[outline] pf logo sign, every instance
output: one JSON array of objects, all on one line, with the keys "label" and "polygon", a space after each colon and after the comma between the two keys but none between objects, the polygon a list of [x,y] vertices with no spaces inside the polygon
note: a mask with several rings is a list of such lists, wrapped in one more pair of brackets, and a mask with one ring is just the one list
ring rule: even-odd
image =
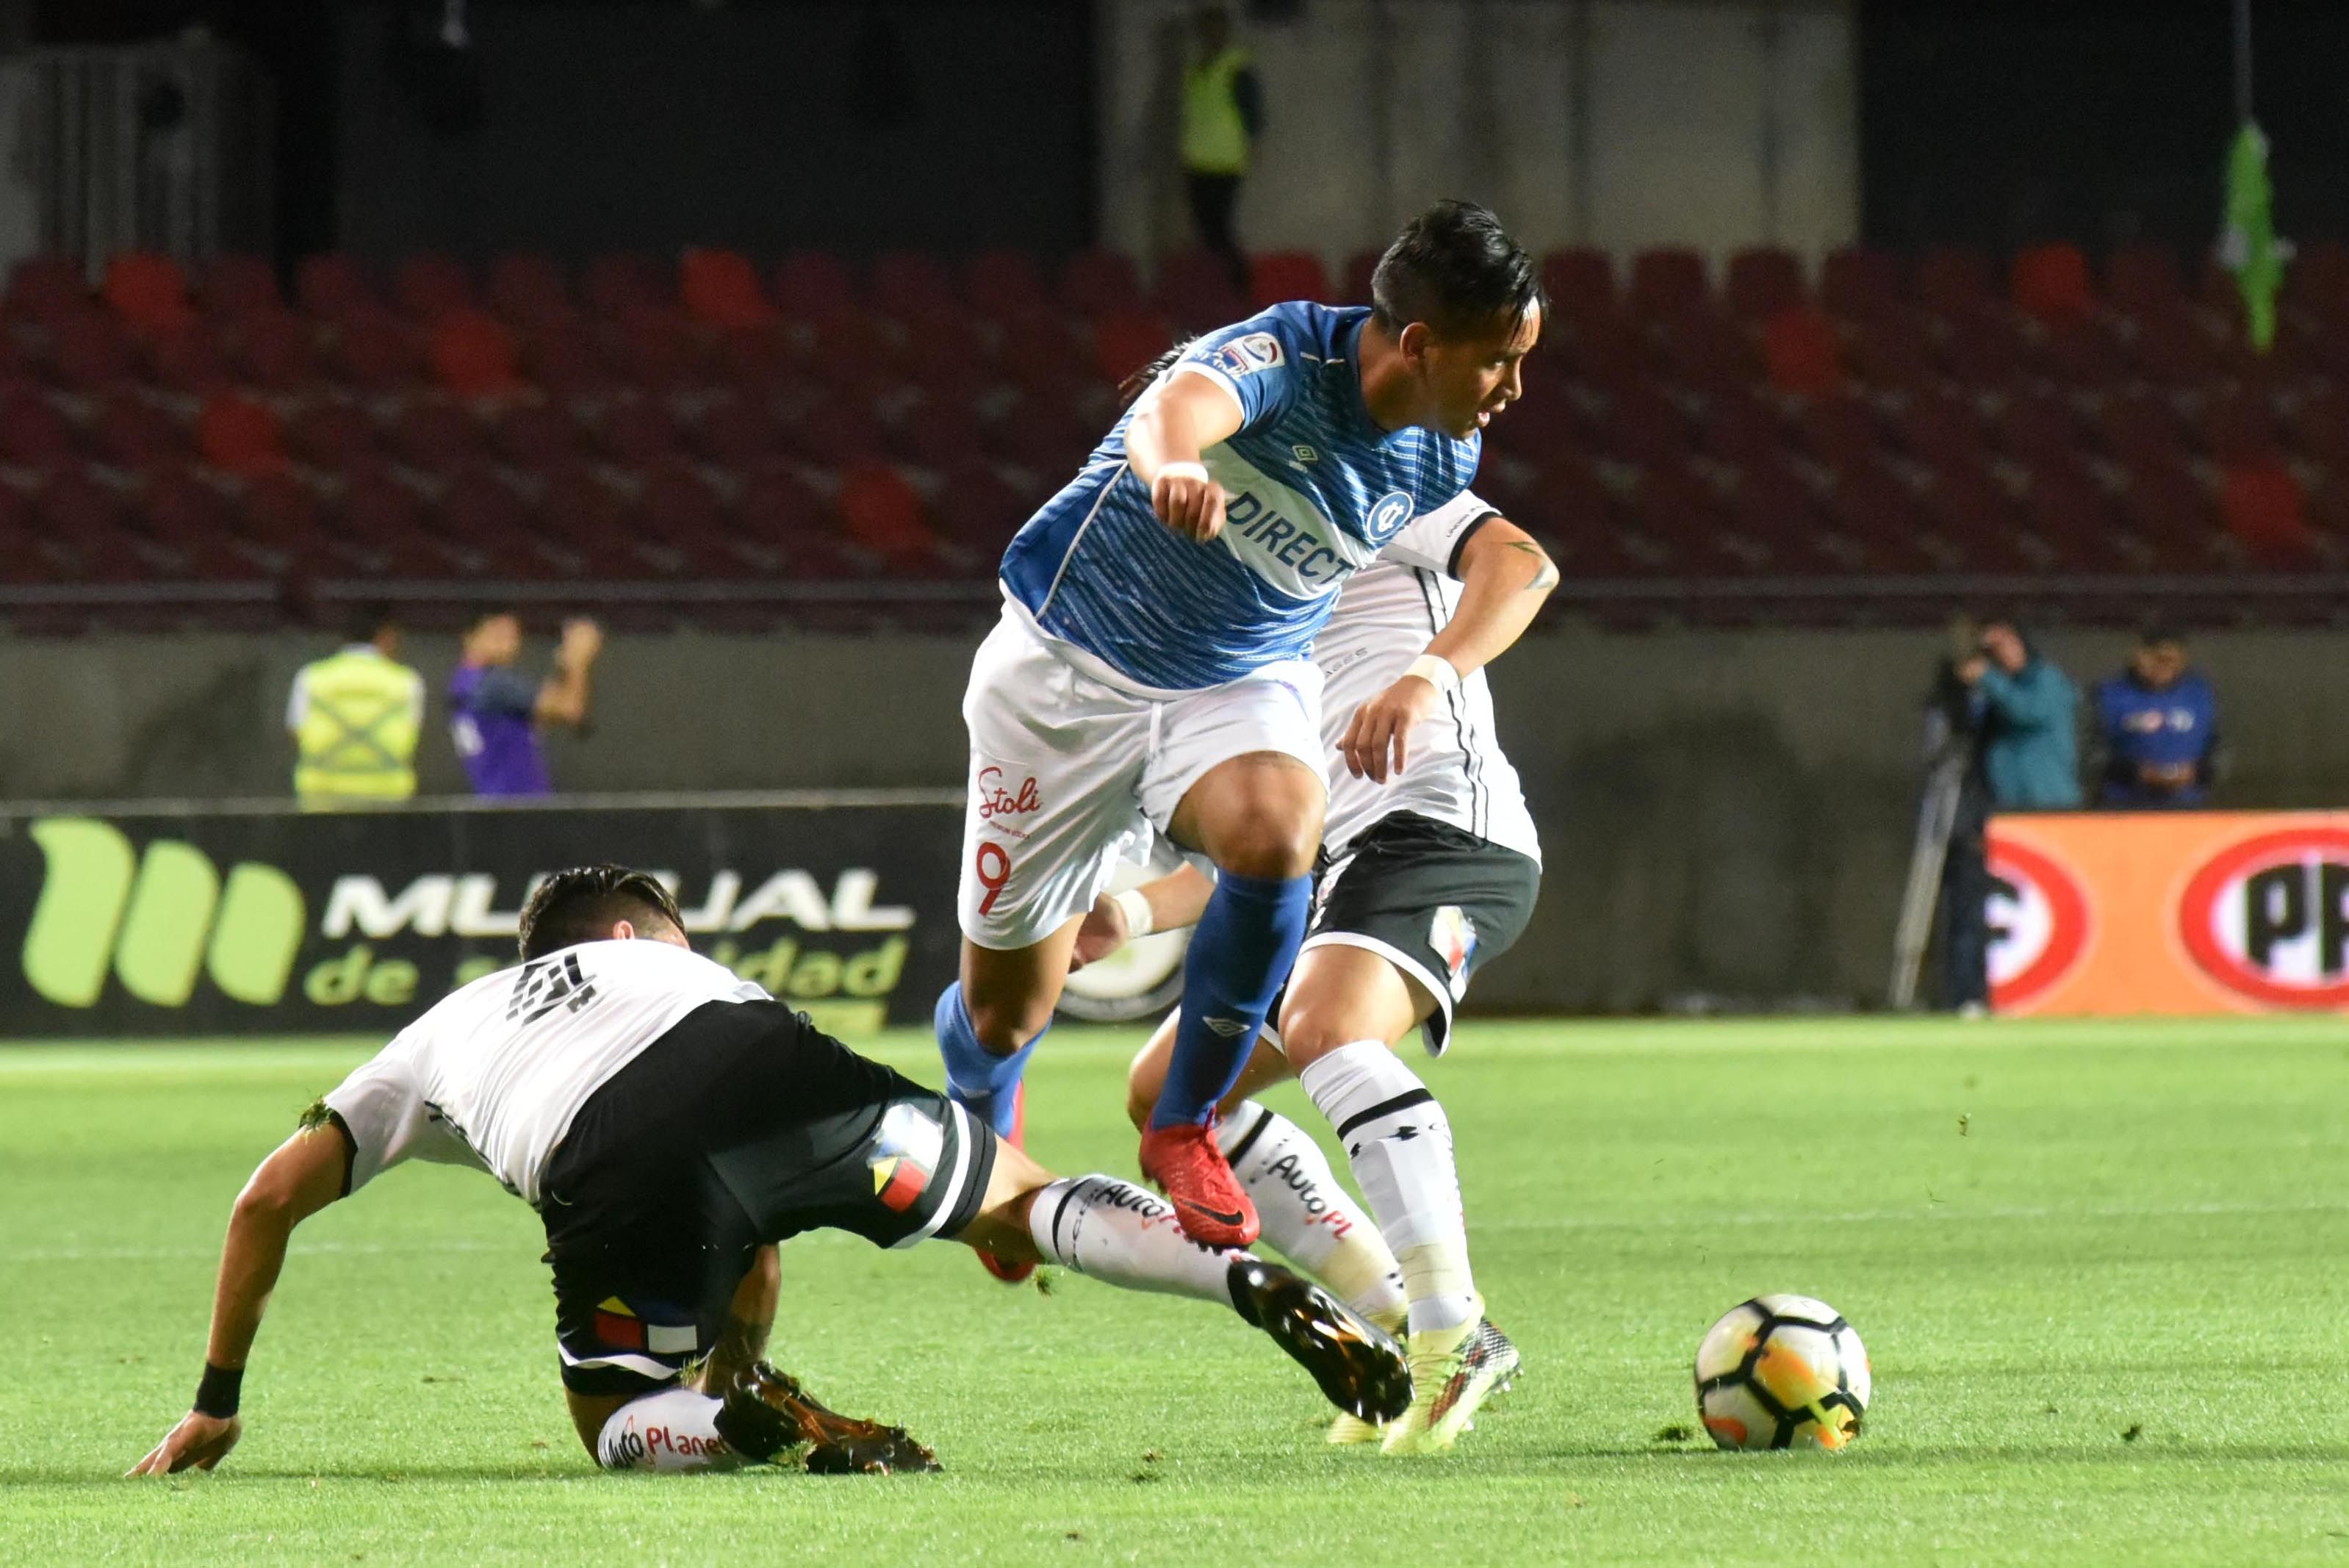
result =
[{"label": "pf logo sign", "polygon": [[1992,1004],[1997,1011],[2024,1011],[2074,971],[2087,946],[2090,922],[2088,901],[2078,879],[2059,862],[2042,852],[1993,834],[1986,852],[1992,888],[1987,899],[1988,965]]},{"label": "pf logo sign", "polygon": [[2337,1008],[2349,1004],[2349,829],[2310,826],[2265,832],[2220,850],[2191,877],[2178,908],[2179,930],[2186,949],[2204,973],[2240,995],[2272,1005],[2299,1008]]}]

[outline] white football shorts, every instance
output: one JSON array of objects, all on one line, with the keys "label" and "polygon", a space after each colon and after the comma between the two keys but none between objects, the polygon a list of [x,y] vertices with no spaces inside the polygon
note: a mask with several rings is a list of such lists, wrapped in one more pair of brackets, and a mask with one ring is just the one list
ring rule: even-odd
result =
[{"label": "white football shorts", "polygon": [[1222,686],[1168,697],[1140,696],[1087,674],[1055,653],[1009,607],[975,658],[963,710],[970,742],[969,788],[958,895],[960,929],[975,944],[996,950],[1027,948],[1093,905],[1121,858],[1144,859],[1192,785],[1214,766],[1232,757],[1267,751],[1293,756],[1319,779],[1325,767],[1320,731],[1321,671],[1308,659],[1283,660]]}]

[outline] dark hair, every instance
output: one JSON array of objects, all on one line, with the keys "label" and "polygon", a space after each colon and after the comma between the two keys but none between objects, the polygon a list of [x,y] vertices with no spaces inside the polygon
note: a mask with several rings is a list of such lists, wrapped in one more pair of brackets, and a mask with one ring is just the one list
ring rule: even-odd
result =
[{"label": "dark hair", "polygon": [[2137,646],[2149,649],[2164,645],[2184,645],[2184,634],[2177,625],[2165,619],[2152,619],[2144,624],[2139,632]]},{"label": "dark hair", "polygon": [[1372,277],[1373,317],[1381,327],[1393,334],[1414,321],[1424,322],[1444,336],[1462,336],[1497,325],[1513,326],[1536,308],[1547,309],[1548,304],[1536,261],[1508,235],[1492,212],[1475,203],[1450,200],[1439,202],[1412,220],[1381,255]]},{"label": "dark hair", "polygon": [[388,628],[397,628],[399,621],[389,605],[379,601],[355,606],[348,614],[345,625],[347,641],[355,643],[373,641]]},{"label": "dark hair", "polygon": [[1185,338],[1179,340],[1150,362],[1132,372],[1119,381],[1116,389],[1122,407],[1132,404],[1163,374],[1173,368],[1189,350],[1195,338]]},{"label": "dark hair", "polygon": [[683,920],[672,894],[649,873],[607,864],[575,867],[553,874],[532,895],[520,919],[519,954],[526,961],[578,943],[606,939],[614,923],[624,919],[641,925],[648,916],[661,919],[683,932]]}]

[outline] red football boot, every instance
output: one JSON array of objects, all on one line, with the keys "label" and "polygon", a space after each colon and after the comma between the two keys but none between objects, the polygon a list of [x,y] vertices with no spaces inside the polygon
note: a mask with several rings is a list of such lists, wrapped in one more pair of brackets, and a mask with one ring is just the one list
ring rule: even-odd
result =
[{"label": "red football boot", "polygon": [[[1025,1282],[1034,1275],[1036,1264],[1027,1261],[1012,1262],[1005,1261],[988,1251],[980,1251],[976,1254],[983,1267],[993,1276],[1006,1283],[1014,1285]],[[1024,1081],[1015,1085],[1013,1127],[1006,1141],[1013,1147],[1024,1149],[1024,1108],[1025,1088]]]},{"label": "red football boot", "polygon": [[1206,1246],[1241,1249],[1254,1242],[1261,1231],[1258,1213],[1216,1142],[1212,1127],[1186,1124],[1145,1131],[1141,1141],[1139,1161],[1143,1174],[1164,1192],[1185,1235]]}]

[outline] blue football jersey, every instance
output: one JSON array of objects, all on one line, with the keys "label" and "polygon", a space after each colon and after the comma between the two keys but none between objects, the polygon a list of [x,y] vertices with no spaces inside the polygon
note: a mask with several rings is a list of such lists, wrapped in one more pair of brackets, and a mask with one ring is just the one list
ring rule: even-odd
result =
[{"label": "blue football jersey", "polygon": [[1206,467],[1228,495],[1226,524],[1216,540],[1200,545],[1171,532],[1153,513],[1148,491],[1128,466],[1125,440],[1132,411],[1120,419],[1075,479],[1039,510],[1010,543],[1000,571],[1005,589],[1042,633],[1076,648],[1138,688],[1177,692],[1219,685],[1274,661],[1304,657],[1345,581],[1413,518],[1441,507],[1470,486],[1479,461],[1480,439],[1458,441],[1418,428],[1389,432],[1374,424],[1362,400],[1355,350],[1369,309],[1289,302],[1197,339],[1169,374],[1204,373],[1229,389],[1245,413],[1240,431],[1203,454]]}]

